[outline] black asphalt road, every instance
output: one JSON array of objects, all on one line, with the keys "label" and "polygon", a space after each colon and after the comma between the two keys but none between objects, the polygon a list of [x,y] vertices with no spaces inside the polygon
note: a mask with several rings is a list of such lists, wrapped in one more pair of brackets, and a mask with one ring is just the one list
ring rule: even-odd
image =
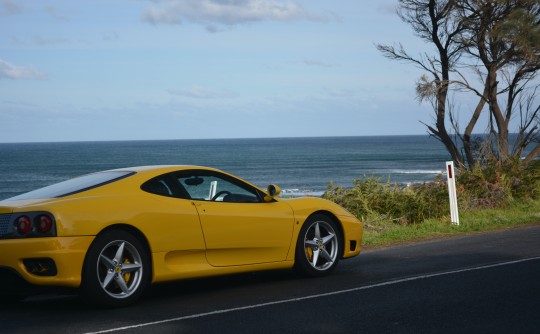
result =
[{"label": "black asphalt road", "polygon": [[317,279],[300,278],[289,271],[266,272],[155,285],[137,305],[123,309],[103,310],[88,308],[75,296],[36,296],[17,304],[0,305],[0,333],[267,333],[540,333],[540,226],[530,226],[499,232],[481,234],[366,251],[356,258],[342,261],[335,273],[328,277]]}]

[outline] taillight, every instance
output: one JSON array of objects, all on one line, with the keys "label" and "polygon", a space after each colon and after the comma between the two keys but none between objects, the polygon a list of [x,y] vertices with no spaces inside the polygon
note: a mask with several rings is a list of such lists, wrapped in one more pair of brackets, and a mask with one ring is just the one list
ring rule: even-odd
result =
[{"label": "taillight", "polygon": [[36,223],[37,231],[42,234],[45,234],[50,232],[52,228],[53,224],[52,218],[48,215],[42,214],[43,215],[39,215],[36,219]]},{"label": "taillight", "polygon": [[43,211],[38,211],[34,212],[28,212],[20,213],[20,215],[14,215],[12,222],[8,228],[8,233],[3,237],[12,238],[23,238],[46,237],[52,237],[56,236],[56,222],[54,217],[51,213]]},{"label": "taillight", "polygon": [[26,235],[26,234],[30,233],[31,229],[31,221],[29,217],[27,216],[22,216],[18,218],[16,222],[16,228],[18,233],[22,235]]}]

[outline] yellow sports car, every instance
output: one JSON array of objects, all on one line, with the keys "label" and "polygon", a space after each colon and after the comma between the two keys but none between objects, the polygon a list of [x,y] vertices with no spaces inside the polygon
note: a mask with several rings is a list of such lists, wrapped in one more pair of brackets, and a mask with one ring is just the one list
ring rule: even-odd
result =
[{"label": "yellow sports car", "polygon": [[0,201],[0,301],[14,294],[18,282],[27,287],[41,286],[77,288],[83,299],[95,305],[110,307],[125,306],[136,301],[150,283],[197,277],[282,268],[294,268],[305,276],[322,276],[334,270],[339,260],[358,255],[361,249],[362,225],[353,215],[334,203],[318,198],[276,199],[280,192],[278,186],[270,185],[266,192],[249,183],[227,173],[212,168],[193,166],[146,166],[105,171],[86,175]]}]

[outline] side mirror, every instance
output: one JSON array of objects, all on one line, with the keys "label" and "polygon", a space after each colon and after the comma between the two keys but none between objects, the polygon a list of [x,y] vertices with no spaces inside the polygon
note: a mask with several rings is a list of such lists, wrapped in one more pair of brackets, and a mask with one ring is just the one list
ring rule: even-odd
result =
[{"label": "side mirror", "polygon": [[267,194],[264,198],[265,202],[270,202],[274,200],[281,192],[280,188],[277,186],[272,184],[267,187]]}]

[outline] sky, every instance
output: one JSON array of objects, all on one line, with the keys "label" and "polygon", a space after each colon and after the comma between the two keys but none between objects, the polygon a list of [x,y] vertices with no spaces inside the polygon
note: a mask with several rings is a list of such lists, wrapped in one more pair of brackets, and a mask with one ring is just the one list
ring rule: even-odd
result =
[{"label": "sky", "polygon": [[434,122],[429,104],[420,104],[415,98],[414,83],[424,73],[413,66],[385,59],[375,48],[376,43],[392,44],[400,42],[412,50],[428,49],[395,14],[396,0],[369,1],[361,0],[79,0],[0,0],[0,143],[21,142],[288,137],[403,135],[427,133],[424,123]]}]

